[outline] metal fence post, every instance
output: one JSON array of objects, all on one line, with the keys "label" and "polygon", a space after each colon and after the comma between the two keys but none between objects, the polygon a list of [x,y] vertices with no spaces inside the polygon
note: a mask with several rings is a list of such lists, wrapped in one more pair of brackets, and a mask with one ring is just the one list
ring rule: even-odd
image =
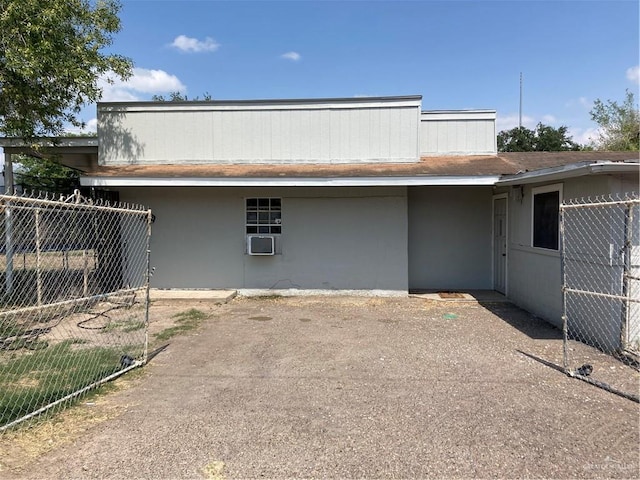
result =
[{"label": "metal fence post", "polygon": [[42,265],[41,250],[40,227],[40,209],[36,208],[34,211],[35,223],[35,231],[36,263],[37,305],[42,305]]},{"label": "metal fence post", "polygon": [[624,211],[623,244],[622,252],[623,258],[622,290],[621,294],[623,303],[621,311],[620,340],[620,349],[622,353],[627,349],[629,341],[628,336],[628,329],[630,310],[630,280],[631,274],[632,240],[633,210],[631,204],[626,204]]},{"label": "metal fence post", "polygon": [[559,223],[560,233],[560,244],[561,276],[562,286],[561,284],[562,304],[562,321],[563,343],[563,368],[565,372],[569,371],[567,346],[568,344],[567,296],[566,289],[567,284],[566,280],[565,261],[565,215],[564,202],[560,207],[560,219]]}]

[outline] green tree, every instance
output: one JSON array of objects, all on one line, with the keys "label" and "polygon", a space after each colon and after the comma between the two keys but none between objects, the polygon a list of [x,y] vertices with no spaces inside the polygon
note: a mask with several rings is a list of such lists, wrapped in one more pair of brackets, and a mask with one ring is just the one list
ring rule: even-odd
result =
[{"label": "green tree", "polygon": [[534,131],[524,127],[516,127],[510,130],[506,130],[499,132],[497,137],[498,151],[503,152],[555,151],[573,151],[580,150],[581,146],[574,142],[568,132],[568,127],[562,126],[556,128],[540,123],[539,122]]},{"label": "green tree", "polygon": [[498,151],[503,152],[520,152],[533,151],[535,143],[535,132],[525,127],[516,127],[510,130],[505,130],[498,133],[497,139]]},{"label": "green tree", "polygon": [[80,172],[62,165],[49,158],[22,155],[16,158],[15,181],[16,185],[21,186],[24,191],[37,192],[46,192],[58,194],[70,194],[76,187],[78,189]]},{"label": "green tree", "polygon": [[590,112],[592,120],[596,122],[600,127],[600,132],[599,136],[594,143],[595,148],[600,150],[623,151],[636,151],[640,150],[640,113],[638,105],[635,101],[634,95],[631,91],[626,90],[625,101],[621,104],[611,100],[604,102],[598,99],[594,102],[594,107]]},{"label": "green tree", "polygon": [[112,36],[120,30],[121,26],[118,16],[120,4],[115,0],[0,0],[0,134],[31,140],[44,136],[55,136],[61,134],[68,125],[83,126],[78,115],[83,105],[97,101],[102,94],[97,82],[100,77],[127,78],[131,75],[132,62],[121,55],[102,53],[103,49],[112,43]]},{"label": "green tree", "polygon": [[211,101],[212,97],[209,93],[205,93],[201,99],[198,95],[190,100],[187,95],[177,91],[169,93],[167,98],[162,95],[156,95],[158,94],[152,96],[152,101],[163,102],[193,101]]},{"label": "green tree", "polygon": [[581,149],[580,145],[574,142],[568,132],[568,126],[561,126],[556,128],[539,123],[536,128],[535,134],[536,140],[535,147],[535,151],[576,151]]}]

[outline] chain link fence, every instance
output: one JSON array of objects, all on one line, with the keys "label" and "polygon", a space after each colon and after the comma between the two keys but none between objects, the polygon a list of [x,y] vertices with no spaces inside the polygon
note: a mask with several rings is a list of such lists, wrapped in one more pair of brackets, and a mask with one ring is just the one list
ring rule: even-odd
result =
[{"label": "chain link fence", "polygon": [[563,295],[564,366],[566,373],[638,401],[640,378],[638,371],[640,356],[640,198],[635,194],[622,199],[606,198],[593,198],[568,201],[560,206],[561,215]]},{"label": "chain link fence", "polygon": [[152,215],[150,211],[130,205],[112,206],[105,203],[87,201],[76,191],[74,195],[58,200],[20,196],[0,196],[0,261],[5,275],[0,279],[0,432],[58,406],[146,361],[148,316],[149,248]]}]

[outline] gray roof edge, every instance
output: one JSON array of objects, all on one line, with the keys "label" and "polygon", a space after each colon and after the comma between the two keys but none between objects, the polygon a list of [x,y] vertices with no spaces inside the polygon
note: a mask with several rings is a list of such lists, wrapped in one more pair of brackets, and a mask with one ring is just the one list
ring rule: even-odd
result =
[{"label": "gray roof edge", "polygon": [[504,175],[496,184],[496,186],[507,186],[536,183],[566,179],[585,175],[598,174],[621,173],[638,173],[640,166],[640,162],[634,162],[626,161],[622,162],[604,161],[585,161],[556,167],[552,167],[517,173],[513,175]]},{"label": "gray roof edge", "polygon": [[327,103],[342,103],[346,104],[380,102],[402,102],[410,101],[421,102],[423,95],[407,95],[403,96],[339,97],[315,98],[294,98],[290,99],[276,98],[272,99],[216,100],[159,101],[148,100],[142,101],[98,102],[98,107],[105,106],[145,106],[156,105],[160,106],[164,105],[185,106],[240,106],[283,105],[302,105],[306,104],[315,105]]},{"label": "gray roof edge", "polygon": [[497,110],[493,109],[473,109],[442,109],[441,110],[435,109],[429,109],[421,110],[421,113],[433,113],[437,114],[460,113],[497,113]]},{"label": "gray roof edge", "polygon": [[26,142],[25,139],[17,137],[0,137],[0,147],[11,148],[32,148],[33,146],[46,147],[89,147],[98,146],[98,135],[94,136],[83,136],[79,137],[73,136],[49,137],[43,137],[35,139],[31,142]]}]

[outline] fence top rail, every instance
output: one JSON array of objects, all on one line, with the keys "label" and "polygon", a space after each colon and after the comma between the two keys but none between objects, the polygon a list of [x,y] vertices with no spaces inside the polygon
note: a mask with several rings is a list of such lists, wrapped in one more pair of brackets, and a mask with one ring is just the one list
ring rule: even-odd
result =
[{"label": "fence top rail", "polygon": [[74,194],[66,197],[61,196],[58,200],[46,194],[18,195],[0,195],[0,207],[10,203],[12,207],[24,206],[28,206],[32,208],[40,206],[43,207],[63,207],[67,209],[80,210],[90,210],[107,211],[130,214],[143,215],[149,215],[150,209],[141,205],[125,203],[120,203],[110,204],[108,201],[88,199],[80,195],[79,191],[75,190]]},{"label": "fence top rail", "polygon": [[612,196],[592,197],[584,197],[565,200],[560,206],[561,209],[581,208],[598,207],[609,207],[635,205],[640,205],[640,197],[636,194],[631,194],[623,198],[616,198]]}]

